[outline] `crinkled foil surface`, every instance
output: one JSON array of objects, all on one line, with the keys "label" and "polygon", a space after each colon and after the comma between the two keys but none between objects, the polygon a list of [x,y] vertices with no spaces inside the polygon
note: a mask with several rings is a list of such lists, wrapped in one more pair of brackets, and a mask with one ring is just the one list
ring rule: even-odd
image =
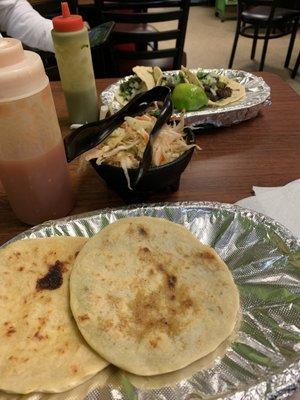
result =
[{"label": "crinkled foil surface", "polygon": [[[201,124],[212,124],[215,126],[229,126],[255,117],[264,106],[271,104],[270,95],[270,88],[262,78],[241,70],[213,69],[204,69],[205,72],[213,72],[235,80],[245,86],[246,90],[246,98],[242,101],[236,102],[223,107],[207,107],[195,112],[189,112],[185,114],[185,126],[193,126]],[[128,76],[111,85],[101,93],[100,97],[102,104],[107,105],[112,112],[118,111],[121,106],[115,98],[115,94],[119,89],[120,84],[124,81],[128,80],[131,76]],[[163,74],[173,74],[177,71],[168,71]],[[196,69],[191,71],[196,72]]]},{"label": "crinkled foil surface", "polygon": [[284,399],[300,385],[300,241],[296,239],[283,227],[265,216],[233,205],[205,202],[186,202],[132,206],[123,208],[102,210],[45,223],[21,234],[12,240],[58,235],[81,236],[90,237],[107,225],[122,217],[143,215],[162,217],[183,225],[203,242],[213,247],[229,266],[240,292],[242,308],[241,322],[234,342],[215,358],[214,354],[205,369],[201,361],[174,373],[153,377],[143,378],[121,372],[117,368],[110,366],[77,388],[61,394],[35,394],[23,396],[0,394],[0,399],[63,400],[134,400],[185,400],[208,399],[245,400],[260,399]]}]

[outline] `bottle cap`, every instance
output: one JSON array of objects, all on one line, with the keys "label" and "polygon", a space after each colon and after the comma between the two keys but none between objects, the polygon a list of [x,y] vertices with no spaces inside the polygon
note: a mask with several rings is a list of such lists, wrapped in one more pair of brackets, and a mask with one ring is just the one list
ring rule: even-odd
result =
[{"label": "bottle cap", "polygon": [[0,102],[10,101],[26,97],[38,92],[48,85],[49,81],[44,69],[40,56],[36,53],[29,51],[24,51],[21,43],[19,40],[11,38],[0,38]]},{"label": "bottle cap", "polygon": [[54,30],[60,32],[67,32],[76,31],[80,30],[84,28],[83,18],[79,15],[71,15],[69,9],[69,7],[67,2],[63,2],[61,3],[62,15],[55,17],[52,19],[53,25]]}]

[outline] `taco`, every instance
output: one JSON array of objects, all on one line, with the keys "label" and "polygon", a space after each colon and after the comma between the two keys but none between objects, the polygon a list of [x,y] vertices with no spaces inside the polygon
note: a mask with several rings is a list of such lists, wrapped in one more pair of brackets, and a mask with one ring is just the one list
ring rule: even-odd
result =
[{"label": "taco", "polygon": [[245,100],[246,94],[245,87],[239,83],[235,81],[224,76],[220,76],[219,83],[223,84],[223,88],[217,90],[216,93],[219,99],[210,99],[208,105],[218,107],[222,107],[235,102]]},{"label": "taco", "polygon": [[133,75],[135,76],[132,76],[128,79],[124,80],[120,85],[119,90],[115,93],[115,97],[118,102],[122,105],[124,105],[128,103],[133,97],[139,93],[144,92],[148,89],[142,79],[140,79],[137,75]]},{"label": "taco", "polygon": [[199,70],[195,73],[183,66],[179,72],[163,74],[162,70],[158,67],[137,66],[133,68],[134,75],[125,81],[121,83],[119,90],[115,95],[116,100],[123,106],[137,94],[151,89],[157,85],[168,86],[172,91],[179,83],[190,83],[201,87],[205,92],[209,100],[208,106],[221,107],[244,99],[246,95],[244,86],[237,82],[223,75],[219,75],[215,73]]},{"label": "taco", "polygon": [[183,66],[182,65],[181,70],[185,76],[189,84],[190,83],[196,85],[202,88],[203,90],[203,86],[201,82],[198,78],[196,74],[192,73],[190,70]]},{"label": "taco", "polygon": [[147,90],[149,90],[155,87],[155,83],[153,75],[153,67],[137,66],[132,69],[135,74],[145,83]]},{"label": "taco", "polygon": [[203,88],[209,100],[208,106],[221,107],[239,101],[243,100],[246,96],[245,87],[239,83],[223,75],[219,75],[215,73],[211,72],[206,72],[199,70],[196,74],[186,68],[182,66],[182,71],[185,75],[190,83],[197,85]]},{"label": "taco", "polygon": [[134,75],[120,84],[119,90],[115,93],[115,97],[118,102],[122,105],[127,104],[133,97],[139,93],[147,91],[160,84],[160,82],[163,76],[162,72],[159,67],[153,67],[137,66],[133,68]]},{"label": "taco", "polygon": [[128,102],[129,101],[124,98],[126,97],[124,97],[119,93],[121,92],[117,92],[116,94],[115,92],[115,99],[119,102],[117,103],[121,103],[119,104],[123,106],[126,105]]},{"label": "taco", "polygon": [[163,77],[163,73],[161,69],[159,67],[155,66],[154,68],[153,66],[153,75],[155,83],[155,86],[159,86],[161,84]]}]

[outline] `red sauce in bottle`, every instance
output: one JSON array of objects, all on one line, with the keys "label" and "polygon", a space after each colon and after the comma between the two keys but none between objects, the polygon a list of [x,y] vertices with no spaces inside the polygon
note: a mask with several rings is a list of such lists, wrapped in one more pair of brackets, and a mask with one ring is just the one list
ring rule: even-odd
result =
[{"label": "red sauce in bottle", "polygon": [[40,57],[35,53],[24,51],[18,40],[5,38],[0,40],[0,112],[1,124],[0,147],[0,179],[6,192],[12,208],[18,218],[25,223],[32,225],[40,223],[46,220],[62,217],[69,213],[73,205],[73,198],[70,178],[63,143],[48,79],[45,73]]}]

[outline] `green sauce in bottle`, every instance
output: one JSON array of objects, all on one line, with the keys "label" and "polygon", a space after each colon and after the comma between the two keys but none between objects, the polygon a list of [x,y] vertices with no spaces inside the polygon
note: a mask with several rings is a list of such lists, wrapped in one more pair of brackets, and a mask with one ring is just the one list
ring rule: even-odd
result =
[{"label": "green sauce in bottle", "polygon": [[77,15],[70,15],[68,3],[64,2],[62,5],[62,15],[57,17],[53,18],[53,25],[52,36],[54,44],[55,52],[63,89],[67,105],[70,121],[72,123],[85,123],[97,121],[99,118],[99,111],[97,103],[97,96],[90,47],[88,33],[85,27],[81,16]]}]

